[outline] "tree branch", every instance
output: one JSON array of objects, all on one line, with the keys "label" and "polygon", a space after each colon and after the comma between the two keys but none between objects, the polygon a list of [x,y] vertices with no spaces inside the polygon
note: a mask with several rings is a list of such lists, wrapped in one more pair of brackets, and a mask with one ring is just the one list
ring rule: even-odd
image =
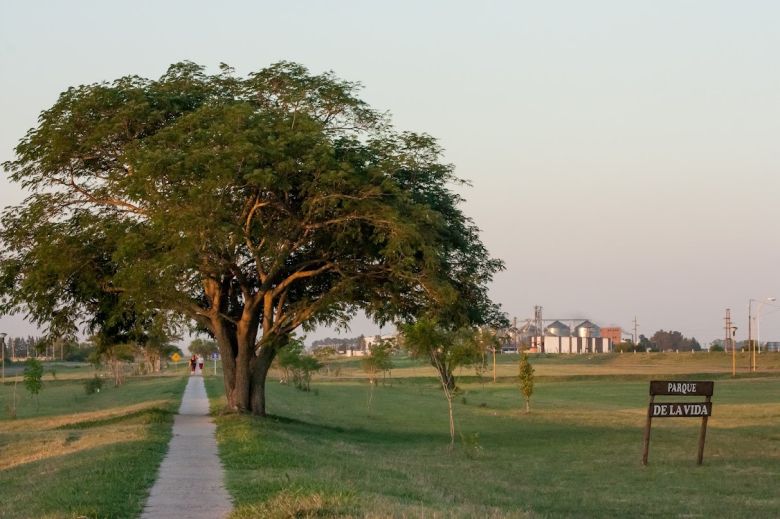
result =
[{"label": "tree branch", "polygon": [[335,265],[332,263],[328,262],[318,269],[298,271],[289,276],[280,283],[273,291],[273,296],[275,297],[283,292],[294,282],[299,279],[309,278],[315,276],[332,269]]}]

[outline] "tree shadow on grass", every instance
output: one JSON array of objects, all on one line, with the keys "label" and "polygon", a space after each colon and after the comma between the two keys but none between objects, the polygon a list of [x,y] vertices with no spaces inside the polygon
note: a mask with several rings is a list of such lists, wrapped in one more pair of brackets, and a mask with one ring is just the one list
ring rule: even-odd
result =
[{"label": "tree shadow on grass", "polygon": [[84,429],[118,424],[133,421],[139,421],[142,423],[169,423],[173,421],[174,411],[154,407],[103,419],[91,420],[87,420],[79,422],[64,424],[53,429],[54,430]]},{"label": "tree shadow on grass", "polygon": [[429,443],[433,441],[441,440],[444,446],[448,442],[449,438],[445,423],[442,424],[442,434],[396,429],[389,429],[379,430],[362,427],[337,426],[294,418],[280,415],[269,415],[264,419],[257,419],[270,423],[278,424],[291,427],[287,428],[288,432],[293,428],[308,436],[316,438],[330,439],[337,438],[342,441],[366,444],[408,445]]}]

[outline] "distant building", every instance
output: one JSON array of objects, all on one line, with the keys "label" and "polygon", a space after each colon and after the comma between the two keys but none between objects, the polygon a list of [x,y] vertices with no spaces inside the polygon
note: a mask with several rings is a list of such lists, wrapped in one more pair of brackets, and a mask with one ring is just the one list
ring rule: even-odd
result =
[{"label": "distant building", "polygon": [[613,344],[617,344],[622,342],[622,327],[602,327],[600,330],[600,336],[603,338],[607,338],[611,340]]},{"label": "distant building", "polygon": [[515,317],[514,326],[505,329],[500,337],[505,341],[505,346],[512,347],[516,346],[521,350],[527,349],[533,352],[548,353],[606,353],[614,351],[614,345],[622,342],[622,328],[614,326],[602,328],[593,322],[581,317],[577,319],[569,318],[543,319],[541,306],[534,306],[534,317],[526,320],[520,325]]},{"label": "distant building", "polygon": [[395,345],[396,339],[396,335],[375,335],[373,336],[363,336],[362,340],[363,344],[365,350],[369,350],[371,346],[383,342],[389,342]]},{"label": "distant building", "polygon": [[370,354],[370,348],[374,345],[383,342],[390,342],[394,347],[397,343],[397,339],[395,335],[376,335],[372,336],[362,336],[356,340],[356,345],[342,347],[337,350],[338,353],[348,356],[364,356]]},{"label": "distant building", "polygon": [[532,346],[531,351],[535,351],[541,353],[557,353],[576,354],[599,353],[608,353],[612,351],[612,342],[609,338],[595,337],[566,336],[566,337],[548,335],[543,337],[533,337],[531,344]]},{"label": "distant building", "polygon": [[[577,354],[590,353],[605,353],[613,351],[613,344],[621,341],[621,328],[602,328],[588,320],[572,320],[566,319],[554,320],[544,327],[542,333],[538,332],[542,327],[537,324],[543,321],[537,317],[535,326],[530,319],[519,330],[523,337],[521,344],[532,352]],[[569,326],[564,322],[569,321]]]}]

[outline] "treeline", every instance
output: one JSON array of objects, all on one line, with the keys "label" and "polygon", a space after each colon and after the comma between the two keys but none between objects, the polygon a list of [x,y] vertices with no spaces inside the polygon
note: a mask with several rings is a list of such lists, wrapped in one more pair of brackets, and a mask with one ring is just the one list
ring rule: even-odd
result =
[{"label": "treeline", "polygon": [[688,338],[678,331],[672,331],[658,330],[649,338],[644,335],[639,335],[639,340],[636,345],[632,341],[628,341],[615,345],[615,351],[639,351],[643,352],[648,351],[661,352],[678,351],[682,352],[701,351],[702,347],[695,337]]},{"label": "treeline", "polygon": [[27,335],[27,337],[5,337],[5,343],[6,349],[5,354],[8,360],[12,361],[17,359],[36,358],[45,358],[55,360],[82,362],[87,361],[94,350],[94,345],[87,342],[81,342],[61,339],[47,342],[44,337]]},{"label": "treeline", "polygon": [[702,347],[694,337],[688,338],[684,337],[679,331],[671,331],[658,330],[650,339],[654,351],[701,351]]}]

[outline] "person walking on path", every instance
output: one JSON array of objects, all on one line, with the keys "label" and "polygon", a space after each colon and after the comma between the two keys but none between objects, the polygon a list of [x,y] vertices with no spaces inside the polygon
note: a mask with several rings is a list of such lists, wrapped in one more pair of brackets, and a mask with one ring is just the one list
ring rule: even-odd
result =
[{"label": "person walking on path", "polygon": [[180,408],[174,420],[173,433],[168,451],[160,467],[157,479],[151,490],[140,519],[165,519],[176,518],[199,519],[216,519],[225,517],[232,511],[232,504],[224,485],[224,472],[218,456],[215,434],[216,427],[209,415],[209,407],[203,377],[189,377]]}]

